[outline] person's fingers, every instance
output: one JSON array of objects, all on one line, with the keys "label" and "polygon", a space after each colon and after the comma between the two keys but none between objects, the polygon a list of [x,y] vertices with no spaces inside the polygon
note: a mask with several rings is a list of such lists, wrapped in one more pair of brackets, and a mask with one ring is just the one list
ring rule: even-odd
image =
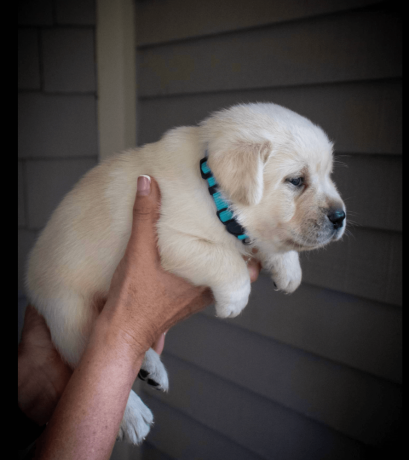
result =
[{"label": "person's fingers", "polygon": [[133,212],[133,219],[131,236],[129,242],[132,250],[142,249],[144,253],[147,249],[155,251],[155,258],[158,260],[159,256],[156,245],[157,238],[156,233],[156,223],[159,218],[160,202],[160,191],[157,182],[149,176],[138,176],[136,198],[134,203]]},{"label": "person's fingers", "polygon": [[261,268],[261,267],[260,263],[256,260],[251,258],[247,263],[247,267],[250,275],[250,279],[252,283],[256,281],[259,275]]},{"label": "person's fingers", "polygon": [[160,192],[159,187],[155,179],[146,175],[140,175],[137,180],[137,193],[133,209],[134,221],[134,225],[140,225],[145,222],[152,223],[150,222],[155,221],[159,218],[160,198]]},{"label": "person's fingers", "polygon": [[34,329],[38,334],[39,330],[42,334],[46,334],[50,335],[48,328],[44,319],[32,305],[28,304],[26,308],[21,336],[21,341],[24,342],[26,341],[27,337],[31,336]]}]

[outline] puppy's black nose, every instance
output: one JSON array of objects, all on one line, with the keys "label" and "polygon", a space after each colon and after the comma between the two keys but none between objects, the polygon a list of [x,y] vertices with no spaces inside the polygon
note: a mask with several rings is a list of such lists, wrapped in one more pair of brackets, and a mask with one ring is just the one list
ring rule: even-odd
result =
[{"label": "puppy's black nose", "polygon": [[330,210],[328,214],[327,213],[328,218],[332,223],[335,229],[342,227],[343,223],[344,220],[346,216],[344,211],[342,209],[338,209],[336,210]]}]

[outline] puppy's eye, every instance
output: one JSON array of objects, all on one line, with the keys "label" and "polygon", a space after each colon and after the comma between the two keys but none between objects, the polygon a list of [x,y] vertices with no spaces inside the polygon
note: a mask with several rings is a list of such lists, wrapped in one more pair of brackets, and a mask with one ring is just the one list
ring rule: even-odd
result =
[{"label": "puppy's eye", "polygon": [[288,182],[297,187],[299,187],[303,185],[304,183],[304,179],[303,177],[300,177],[296,178],[291,178],[287,179]]}]

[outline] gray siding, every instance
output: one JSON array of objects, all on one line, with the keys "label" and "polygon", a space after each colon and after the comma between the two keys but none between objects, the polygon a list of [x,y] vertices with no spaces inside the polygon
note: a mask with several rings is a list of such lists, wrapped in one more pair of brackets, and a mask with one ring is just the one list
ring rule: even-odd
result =
[{"label": "gray siding", "polygon": [[24,291],[24,276],[27,256],[41,230],[54,209],[64,196],[87,170],[96,165],[98,153],[96,109],[96,81],[94,55],[95,13],[95,0],[78,1],[64,0],[49,0],[19,2],[18,21],[18,248],[19,336],[21,331],[25,308]]},{"label": "gray siding", "polygon": [[399,50],[396,45],[401,39],[400,18],[394,15],[375,12],[354,13],[346,12],[338,15],[314,18],[237,32],[178,42],[171,46],[161,45],[143,48],[140,57],[140,97],[148,96],[236,90],[313,84],[354,80],[361,80],[394,77],[401,72],[402,65]]},{"label": "gray siding", "polygon": [[[18,319],[19,341],[27,302],[24,293],[24,278],[27,256],[35,241],[53,211],[64,196],[85,173],[98,163],[97,110],[97,87],[95,55],[96,0],[28,0],[19,2],[18,54],[18,272]],[[111,460],[123,460],[139,458],[138,449],[123,443],[115,443]]]},{"label": "gray siding", "polygon": [[144,115],[140,120],[139,132],[141,144],[158,140],[164,131],[172,127],[198,123],[212,111],[238,103],[265,101],[273,101],[302,114],[321,126],[335,143],[337,154],[390,154],[394,155],[402,153],[402,116],[401,112],[402,96],[402,85],[399,79],[388,79],[383,81],[354,82],[260,89],[254,90],[239,90],[223,92],[195,93],[189,94],[140,98],[139,112]]},{"label": "gray siding", "polygon": [[137,16],[138,46],[157,44],[223,33],[266,25],[275,24],[300,19],[316,17],[321,15],[338,13],[346,10],[355,9],[380,3],[380,0],[311,0],[307,2],[296,0],[289,0],[285,2],[260,0],[254,0],[250,3],[246,0],[209,0],[200,3],[183,0],[137,0],[138,6]]},{"label": "gray siding", "polygon": [[373,1],[219,1],[197,2],[152,0],[137,2],[137,28],[139,119],[138,138],[141,144],[158,140],[169,127],[196,124],[212,111],[240,102],[271,101],[293,109],[321,125],[335,143],[336,162],[334,177],[347,205],[351,225],[342,242],[302,257],[303,285],[291,297],[275,292],[268,275],[262,274],[253,289],[249,306],[236,320],[216,320],[212,307],[169,331],[163,359],[170,373],[170,391],[166,396],[148,388],[144,398],[157,418],[143,454],[144,458],[305,459],[364,458],[396,443],[400,431],[402,387],[402,220],[401,13],[385,2]]},{"label": "gray siding", "polygon": [[[19,257],[18,284],[20,293],[25,289],[23,279],[27,255],[40,231],[59,202],[85,172],[96,165],[98,152],[96,106],[95,43],[95,0],[78,1],[64,0],[19,2],[18,55],[18,205],[18,253]],[[19,312],[20,323],[24,309]]]}]

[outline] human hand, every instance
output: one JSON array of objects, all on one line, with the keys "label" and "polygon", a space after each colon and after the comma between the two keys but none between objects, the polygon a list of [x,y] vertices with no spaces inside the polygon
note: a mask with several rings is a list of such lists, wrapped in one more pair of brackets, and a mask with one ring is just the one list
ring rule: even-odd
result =
[{"label": "human hand", "polygon": [[[162,334],[178,322],[201,310],[213,302],[213,298],[209,288],[193,286],[185,280],[171,273],[167,272],[161,267],[155,226],[159,217],[160,199],[160,192],[156,181],[142,175],[138,180],[138,191],[133,210],[133,221],[131,235],[124,256],[120,262],[113,276],[107,301],[103,311],[110,316],[110,323],[114,322],[123,333],[125,338],[145,351],[154,344],[156,351],[162,352],[164,338]],[[257,278],[261,267],[259,263],[251,259],[247,262],[252,282]]]},{"label": "human hand", "polygon": [[51,341],[51,335],[44,319],[31,304],[26,309],[21,339],[18,349],[18,404],[25,415],[41,426],[48,422],[71,376],[72,372],[68,365],[64,362]]},{"label": "human hand", "polygon": [[[156,245],[156,234],[155,225],[159,216],[160,194],[156,181],[152,178],[152,191],[150,195],[139,194],[135,201],[132,233],[124,256],[116,270],[111,285],[107,301],[103,309],[124,332],[127,338],[143,344],[145,350],[152,346],[160,355],[164,345],[164,332],[179,321],[211,304],[213,299],[210,289],[202,287],[195,287],[184,280],[164,271],[160,265],[160,260]],[[44,319],[33,306],[27,305],[21,340],[18,349],[18,392],[19,406],[26,415],[41,426],[49,420],[72,374],[72,370],[62,359],[51,341],[51,335]],[[247,263],[252,283],[257,279],[261,266],[253,259],[248,259]]]},{"label": "human hand", "polygon": [[[249,257],[250,258],[245,258],[247,266],[249,271],[251,283],[257,280],[259,274],[262,267],[260,263],[256,259]],[[160,355],[164,349],[166,332],[162,333],[152,346],[153,350]],[[255,254],[259,251],[253,247],[252,253]]]}]

